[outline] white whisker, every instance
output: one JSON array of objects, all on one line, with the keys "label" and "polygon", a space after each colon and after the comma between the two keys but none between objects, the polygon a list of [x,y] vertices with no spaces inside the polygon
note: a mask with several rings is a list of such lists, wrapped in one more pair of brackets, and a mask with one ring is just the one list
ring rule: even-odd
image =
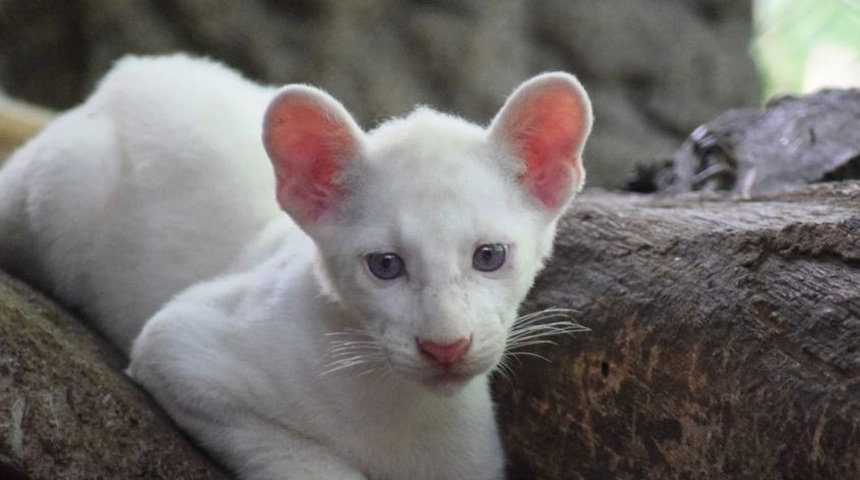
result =
[{"label": "white whisker", "polygon": [[371,343],[365,344],[350,344],[336,345],[328,348],[327,352],[332,355],[345,353],[367,351],[371,351],[377,348],[375,344]]},{"label": "white whisker", "polygon": [[556,346],[558,345],[555,341],[551,340],[543,340],[525,339],[520,341],[514,342],[508,342],[507,346],[509,349],[529,347],[540,345],[549,345]]},{"label": "white whisker", "polygon": [[372,334],[358,329],[346,329],[341,331],[324,333],[325,337],[332,338],[329,342],[325,352],[323,369],[320,376],[328,375],[347,370],[363,368],[356,376],[369,375],[378,370],[380,366],[385,365],[384,356],[380,345]]},{"label": "white whisker", "polygon": [[351,357],[327,364],[325,370],[320,374],[323,376],[360,366],[374,365],[378,363],[379,359],[374,357],[364,356],[358,356],[354,357]]},{"label": "white whisker", "polygon": [[377,368],[370,368],[361,372],[356,375],[358,377],[362,377],[373,374],[373,373],[377,372]]},{"label": "white whisker", "polygon": [[523,356],[537,358],[544,361],[548,363],[552,363],[551,360],[544,356],[533,352],[522,351],[509,352],[511,358],[515,358]]},{"label": "white whisker", "polygon": [[492,374],[497,374],[500,376],[512,386],[514,382],[514,372],[508,361],[511,357],[506,355],[500,360]]},{"label": "white whisker", "polygon": [[504,376],[513,375],[513,370],[509,361],[519,361],[521,357],[534,357],[552,363],[547,357],[537,353],[523,350],[525,348],[544,345],[557,345],[556,341],[550,338],[562,335],[571,336],[576,333],[590,331],[590,329],[575,322],[573,315],[578,312],[572,309],[560,308],[550,308],[518,317],[514,322],[509,333],[505,348],[505,353],[498,366],[498,370]]}]

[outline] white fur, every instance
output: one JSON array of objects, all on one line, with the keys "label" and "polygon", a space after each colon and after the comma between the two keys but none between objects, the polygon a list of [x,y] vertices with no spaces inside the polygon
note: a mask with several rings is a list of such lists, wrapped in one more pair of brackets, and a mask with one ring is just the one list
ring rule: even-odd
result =
[{"label": "white fur", "polygon": [[267,222],[280,215],[272,196],[271,170],[260,142],[260,119],[274,91],[251,84],[223,66],[182,56],[162,58],[128,58],[120,62],[84,104],[64,114],[9,159],[0,178],[0,265],[50,292],[66,304],[81,309],[126,353],[145,320],[181,289],[222,272]]},{"label": "white fur", "polygon": [[[543,209],[518,182],[523,166],[510,147],[495,140],[499,133],[425,108],[360,135],[357,159],[341,175],[351,194],[323,220],[300,228],[278,210],[270,166],[260,141],[263,113],[276,91],[254,85],[215,63],[176,56],[153,59],[130,58],[121,62],[86,103],[62,116],[35,140],[20,150],[0,172],[0,264],[84,311],[126,353],[135,337],[129,373],[151,393],[178,423],[245,479],[502,479],[504,462],[489,395],[488,374],[501,358],[519,306],[550,250],[560,210]],[[416,338],[443,343],[465,336],[473,338],[467,355],[446,374],[416,346]],[[408,275],[386,283],[371,275],[363,260],[366,253],[396,251],[406,262]],[[482,273],[471,268],[475,247],[495,241],[509,245],[508,261],[498,272]],[[574,79],[555,75],[540,82],[568,81],[582,95],[587,123],[581,141],[585,140],[591,120],[585,95]],[[329,108],[341,107],[324,93],[302,86]]]}]

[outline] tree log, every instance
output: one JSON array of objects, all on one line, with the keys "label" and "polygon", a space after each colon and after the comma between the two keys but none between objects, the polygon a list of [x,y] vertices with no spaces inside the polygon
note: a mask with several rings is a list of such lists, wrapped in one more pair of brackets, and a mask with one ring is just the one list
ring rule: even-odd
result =
[{"label": "tree log", "polygon": [[183,436],[155,404],[121,372],[125,362],[120,354],[68,314],[24,285],[0,273],[0,478],[13,480],[138,479],[220,480],[230,478]]},{"label": "tree log", "polygon": [[671,198],[593,193],[581,196],[562,223],[554,258],[535,286],[525,312],[554,306],[578,309],[578,321],[593,330],[534,351],[552,363],[524,356],[511,381],[496,381],[496,392],[513,479],[697,479],[701,478],[764,479],[860,479],[860,181],[806,187],[791,193],[748,199],[699,195]]}]

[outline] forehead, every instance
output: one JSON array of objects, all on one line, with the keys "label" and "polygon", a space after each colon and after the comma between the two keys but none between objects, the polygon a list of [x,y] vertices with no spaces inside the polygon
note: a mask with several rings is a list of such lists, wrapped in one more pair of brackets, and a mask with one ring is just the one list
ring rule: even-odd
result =
[{"label": "forehead", "polygon": [[510,191],[510,181],[514,173],[501,160],[487,140],[484,129],[460,119],[422,108],[406,118],[396,120],[371,133],[369,139],[368,160],[364,185],[374,194],[387,196],[382,203],[393,205],[414,202],[417,206],[431,207],[441,214],[461,210],[464,205],[484,204],[488,207],[506,200]]},{"label": "forehead", "polygon": [[453,241],[458,237],[469,238],[478,235],[498,236],[508,228],[507,223],[522,198],[514,181],[516,173],[491,147],[482,128],[462,120],[425,109],[416,111],[408,117],[390,122],[369,134],[366,160],[360,175],[358,192],[354,198],[360,211],[361,223],[381,233],[385,232],[391,241]]},{"label": "forehead", "polygon": [[393,174],[411,173],[410,177],[419,177],[423,179],[440,175],[451,176],[462,170],[473,169],[485,161],[490,149],[484,129],[460,118],[444,114],[425,108],[420,108],[406,117],[390,120],[368,134],[367,151],[367,164],[373,176],[384,177],[387,170]]}]

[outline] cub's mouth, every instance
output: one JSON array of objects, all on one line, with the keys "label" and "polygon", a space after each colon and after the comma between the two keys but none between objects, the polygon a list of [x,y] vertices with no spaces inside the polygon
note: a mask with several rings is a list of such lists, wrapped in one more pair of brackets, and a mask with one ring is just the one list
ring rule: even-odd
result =
[{"label": "cub's mouth", "polygon": [[[454,393],[460,390],[477,378],[492,371],[492,365],[486,367],[482,366],[478,368],[472,367],[469,368],[453,366],[449,368],[435,366],[424,369],[417,376],[418,383],[429,390],[441,394],[449,394]],[[406,377],[415,379],[416,375]]]}]

